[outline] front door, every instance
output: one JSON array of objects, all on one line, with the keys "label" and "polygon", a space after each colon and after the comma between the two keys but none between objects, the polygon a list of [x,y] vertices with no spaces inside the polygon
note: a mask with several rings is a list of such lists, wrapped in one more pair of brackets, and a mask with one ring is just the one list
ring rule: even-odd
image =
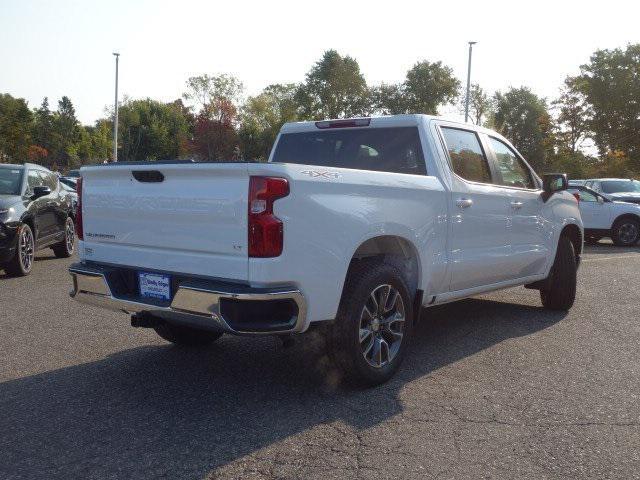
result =
[{"label": "front door", "polygon": [[587,190],[579,190],[579,207],[585,230],[586,229],[610,229],[612,221],[611,214],[611,202],[606,202]]},{"label": "front door", "polygon": [[458,291],[497,283],[508,279],[508,265],[510,253],[510,246],[507,237],[508,209],[508,197],[503,189],[496,186],[493,174],[477,133],[469,130],[444,126],[440,128],[447,150],[450,164],[453,170],[449,210],[451,214],[449,242],[448,250],[451,268],[450,291]]},{"label": "front door", "polygon": [[510,276],[515,279],[528,277],[543,273],[548,263],[548,257],[552,251],[551,246],[553,213],[550,207],[543,201],[542,192],[539,188],[528,165],[521,159],[509,145],[499,139],[489,136],[488,142],[494,160],[495,168],[499,183],[504,187],[509,196],[510,219],[509,224],[509,239],[511,246]]}]

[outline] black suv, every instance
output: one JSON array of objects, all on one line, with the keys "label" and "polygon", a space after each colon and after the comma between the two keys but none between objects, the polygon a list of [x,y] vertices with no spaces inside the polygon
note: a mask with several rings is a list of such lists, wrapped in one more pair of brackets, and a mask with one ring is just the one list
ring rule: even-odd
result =
[{"label": "black suv", "polygon": [[74,252],[75,233],[71,195],[61,187],[57,175],[43,167],[31,164],[18,165],[8,164],[0,164],[0,268],[4,268],[7,273],[14,275],[26,275],[31,271],[36,250],[51,247],[57,257],[70,257]]}]

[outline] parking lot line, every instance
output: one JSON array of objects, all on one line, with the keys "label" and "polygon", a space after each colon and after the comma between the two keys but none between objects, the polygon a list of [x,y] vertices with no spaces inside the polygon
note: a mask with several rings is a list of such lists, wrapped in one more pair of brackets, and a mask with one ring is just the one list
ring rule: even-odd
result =
[{"label": "parking lot line", "polygon": [[640,258],[640,254],[630,254],[632,255],[627,255],[611,256],[603,257],[591,258],[589,257],[582,260],[584,262],[592,262],[606,260],[628,259],[631,258]]}]

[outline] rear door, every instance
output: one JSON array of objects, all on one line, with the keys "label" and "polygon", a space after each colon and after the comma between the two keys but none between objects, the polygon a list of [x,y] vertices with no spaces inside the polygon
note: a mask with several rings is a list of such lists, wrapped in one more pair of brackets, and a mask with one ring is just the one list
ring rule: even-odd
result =
[{"label": "rear door", "polygon": [[508,230],[511,249],[512,260],[509,265],[509,275],[513,278],[521,278],[539,274],[546,268],[548,257],[550,253],[550,243],[552,223],[550,219],[552,215],[542,198],[542,191],[539,187],[531,169],[507,143],[493,136],[487,136],[487,141],[495,167],[498,182],[504,189],[509,198],[510,217]]},{"label": "rear door", "polygon": [[495,186],[495,178],[478,133],[472,130],[441,125],[440,130],[448,155],[448,160],[453,171],[449,210],[451,214],[449,242],[449,253],[451,264],[450,292],[493,284],[509,279],[510,246],[507,233],[508,211],[508,197],[504,190]]},{"label": "rear door", "polygon": [[[53,217],[47,209],[48,196],[43,196],[31,201],[29,209],[33,215],[36,229],[34,233],[37,241],[41,240],[54,233],[54,222]],[[38,169],[32,168],[27,171],[27,195],[33,195],[35,187],[44,186],[45,184],[44,178]]]}]

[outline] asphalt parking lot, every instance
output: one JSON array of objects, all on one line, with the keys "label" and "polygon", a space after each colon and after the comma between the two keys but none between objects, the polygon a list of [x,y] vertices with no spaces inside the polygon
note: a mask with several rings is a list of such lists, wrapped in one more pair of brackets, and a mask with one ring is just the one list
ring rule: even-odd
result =
[{"label": "asphalt parking lot", "polygon": [[306,478],[640,478],[640,248],[622,249],[610,245],[588,246],[579,275],[579,288],[575,307],[566,315],[541,310],[538,292],[517,288],[425,311],[402,371],[390,383],[372,390],[354,390],[341,385],[324,357],[319,338],[312,335],[284,350],[276,338],[246,339],[226,336],[213,346],[205,349],[181,349],[167,344],[149,330],[130,328],[127,316],[78,305],[69,298],[68,261],[55,259],[47,250],[39,254],[31,277],[10,279],[0,272],[0,479],[37,478]]}]

